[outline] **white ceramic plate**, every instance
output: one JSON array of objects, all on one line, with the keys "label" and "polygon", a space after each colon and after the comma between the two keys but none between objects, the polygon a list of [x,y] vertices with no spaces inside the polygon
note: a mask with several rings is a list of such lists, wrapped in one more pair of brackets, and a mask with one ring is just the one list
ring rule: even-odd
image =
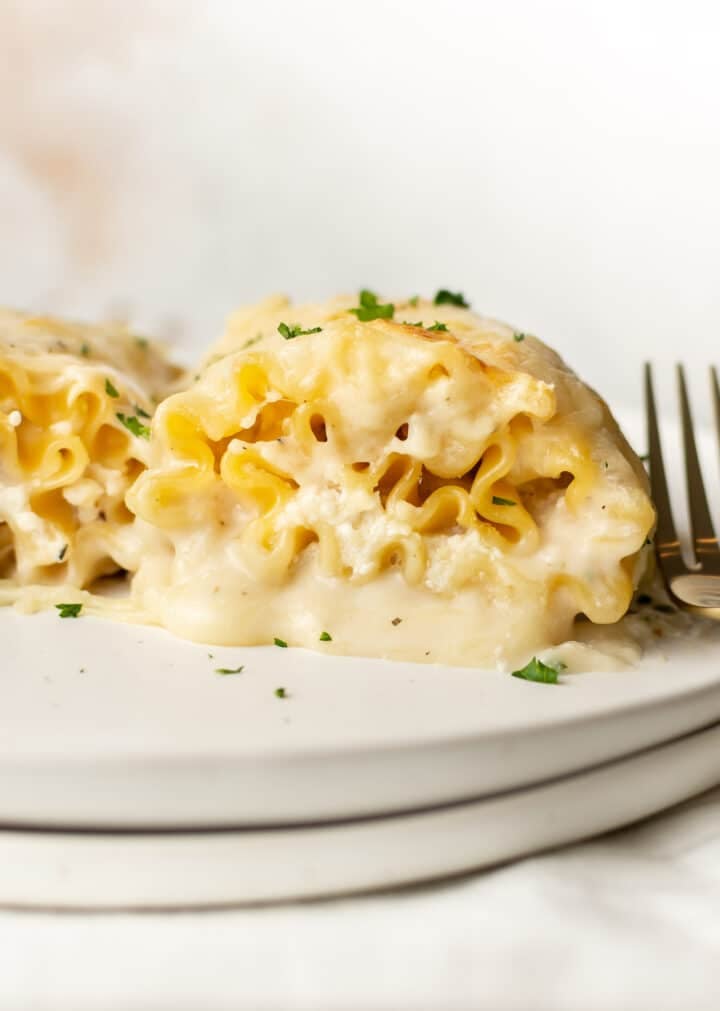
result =
[{"label": "white ceramic plate", "polygon": [[0,830],[0,905],[78,908],[176,908],[281,901],[392,887],[466,872],[613,829],[656,812],[720,783],[720,724],[706,730],[624,760],[538,786],[482,800],[394,817],[307,826],[181,833],[109,833]]},{"label": "white ceramic plate", "polygon": [[[679,642],[667,660],[653,654],[637,671],[575,675],[561,687],[531,684],[497,672],[317,656],[307,651],[270,648],[210,650],[173,639],[161,631],[89,620],[61,621],[55,613],[31,616],[0,612],[0,628],[8,659],[0,691],[0,823],[45,826],[126,827],[196,827],[282,824],[383,814],[483,796],[537,782],[621,756],[720,720],[720,674],[715,663],[717,641]],[[213,673],[216,665],[245,665],[244,673],[224,678]],[[277,699],[275,687],[285,686],[289,698]]]},{"label": "white ceramic plate", "polygon": [[[0,613],[3,668],[0,684],[0,824],[46,827],[199,828],[293,824],[394,813],[483,797],[577,771],[656,745],[720,720],[719,627],[651,651],[638,669],[621,673],[591,673],[569,677],[562,687],[530,684],[496,672],[327,657],[306,651],[274,648],[212,649],[176,640],[160,630],[106,623],[89,618],[61,621],[55,612],[23,617],[7,609]],[[243,674],[221,678],[213,669],[244,664]],[[286,688],[288,699],[275,697],[277,686]]]}]

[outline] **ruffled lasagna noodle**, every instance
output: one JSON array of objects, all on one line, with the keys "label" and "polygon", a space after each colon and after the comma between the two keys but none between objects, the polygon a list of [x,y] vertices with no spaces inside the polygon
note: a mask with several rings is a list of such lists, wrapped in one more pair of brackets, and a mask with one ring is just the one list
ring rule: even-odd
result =
[{"label": "ruffled lasagna noodle", "polygon": [[150,450],[148,427],[157,402],[178,386],[182,372],[168,362],[161,349],[119,327],[90,327],[2,310],[0,316],[0,583],[5,599],[18,587],[70,585],[77,588],[89,587],[98,577],[122,569],[135,570],[139,553],[135,519],[125,504],[125,494],[147,464]]},{"label": "ruffled lasagna noodle", "polygon": [[[414,301],[396,306],[394,318],[360,322],[350,311],[352,300],[296,308],[277,298],[236,315],[192,387],[164,401],[155,418],[148,470],[138,465],[126,504],[157,535],[137,574],[133,592],[144,613],[184,637],[225,644],[269,643],[277,636],[294,645],[316,647],[322,631],[332,633],[326,648],[342,653],[463,664],[509,663],[569,637],[578,613],[597,623],[615,623],[627,610],[643,564],[643,548],[655,521],[644,472],[603,402],[541,341],[461,308]],[[285,339],[277,331],[281,322],[311,332]]]}]

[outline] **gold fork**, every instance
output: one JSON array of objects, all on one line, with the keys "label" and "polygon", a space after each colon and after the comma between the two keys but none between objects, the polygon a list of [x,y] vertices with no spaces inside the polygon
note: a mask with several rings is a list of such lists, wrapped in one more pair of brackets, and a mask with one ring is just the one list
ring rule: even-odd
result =
[{"label": "gold fork", "polygon": [[[720,620],[720,548],[710,512],[698,455],[684,370],[679,364],[677,371],[690,526],[690,535],[695,564],[689,567],[684,561],[673,517],[659,433],[651,367],[649,363],[645,367],[645,391],[651,490],[657,512],[655,543],[658,564],[670,598],[677,607]],[[720,431],[720,385],[715,367],[711,371],[711,381],[716,420]]]}]

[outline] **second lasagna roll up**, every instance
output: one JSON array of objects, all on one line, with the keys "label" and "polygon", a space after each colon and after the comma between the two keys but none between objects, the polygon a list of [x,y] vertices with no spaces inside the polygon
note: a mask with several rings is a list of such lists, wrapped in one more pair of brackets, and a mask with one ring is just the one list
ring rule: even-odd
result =
[{"label": "second lasagna roll up", "polygon": [[[229,644],[266,643],[279,636],[293,644],[315,647],[323,630],[332,632],[328,648],[343,653],[462,664],[510,663],[536,649],[566,639],[578,612],[599,623],[615,622],[625,613],[634,590],[641,551],[654,520],[643,471],[602,402],[536,337],[515,340],[511,328],[458,308],[413,302],[406,312],[420,321],[408,325],[383,318],[361,323],[338,301],[291,310],[286,303],[247,315],[260,338],[208,367],[193,388],[170,398],[158,409],[150,466],[127,496],[131,509],[165,535],[165,547],[142,566],[135,589],[152,616],[182,636]],[[277,332],[280,312],[300,324]]]},{"label": "second lasagna roll up", "polygon": [[12,586],[68,584],[84,589],[98,576],[137,566],[138,540],[129,534],[136,521],[123,502],[126,492],[148,461],[150,422],[156,401],[176,387],[182,372],[167,361],[161,349],[119,327],[82,325],[0,310],[0,577]]}]

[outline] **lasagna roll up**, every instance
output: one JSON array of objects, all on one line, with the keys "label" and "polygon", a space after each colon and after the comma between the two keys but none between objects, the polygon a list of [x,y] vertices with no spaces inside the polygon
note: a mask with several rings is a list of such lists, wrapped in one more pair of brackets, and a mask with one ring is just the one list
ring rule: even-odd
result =
[{"label": "lasagna roll up", "polygon": [[504,664],[570,637],[573,620],[580,612],[597,623],[614,623],[627,611],[642,565],[643,547],[655,521],[643,471],[604,404],[540,340],[460,308],[414,301],[394,308],[394,318],[358,319],[349,300],[293,309],[278,299],[236,318],[193,388],[169,398],[156,413],[150,465],[127,495],[130,509],[163,534],[161,547],[145,559],[134,584],[144,609],[177,634],[203,641],[230,644],[271,643],[276,636],[294,645],[316,647],[323,632],[326,648],[340,653],[458,664]]},{"label": "lasagna roll up", "polygon": [[0,578],[9,586],[69,584],[83,589],[99,576],[136,566],[137,542],[129,533],[136,521],[123,502],[127,490],[146,464],[149,451],[149,421],[157,400],[176,386],[180,373],[156,346],[117,327],[87,326],[0,310]]}]

